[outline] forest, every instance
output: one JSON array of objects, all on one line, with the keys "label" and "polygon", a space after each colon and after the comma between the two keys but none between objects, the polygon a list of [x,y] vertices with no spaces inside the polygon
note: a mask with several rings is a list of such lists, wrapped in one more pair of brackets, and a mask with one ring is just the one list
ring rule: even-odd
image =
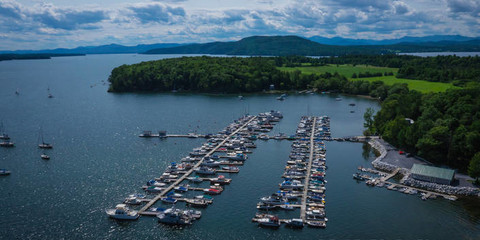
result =
[{"label": "forest", "polygon": [[465,171],[474,155],[480,153],[480,87],[476,86],[462,89],[450,89],[445,92],[439,93],[421,94],[415,91],[410,91],[406,88],[398,88],[389,94],[381,104],[381,110],[374,116],[367,114],[366,119],[367,134],[379,134],[386,140],[396,146],[425,158],[434,163],[447,165]]},{"label": "forest", "polygon": [[[109,79],[111,92],[153,91],[163,92],[174,90],[181,91],[219,93],[237,93],[260,92],[268,90],[272,83],[276,90],[288,91],[293,90],[315,89],[319,91],[371,96],[381,101],[381,110],[374,116],[370,110],[366,116],[366,134],[378,134],[394,145],[425,158],[432,162],[466,170],[470,162],[480,162],[471,160],[475,155],[480,156],[480,88],[478,76],[472,74],[480,69],[478,57],[457,58],[453,57],[420,58],[409,56],[371,56],[357,57],[319,58],[315,59],[302,57],[252,57],[248,58],[226,57],[210,57],[205,56],[166,59],[121,66],[113,69]],[[380,66],[421,69],[417,66],[432,66],[430,72],[435,73],[455,72],[459,74],[442,75],[445,81],[455,81],[460,80],[470,83],[459,89],[450,89],[445,92],[424,94],[413,90],[409,90],[406,84],[385,85],[381,80],[371,82],[364,80],[349,81],[346,77],[337,73],[311,74],[302,74],[299,70],[289,72],[279,70],[277,66],[309,64],[333,64],[368,64]],[[425,73],[415,72],[410,75],[416,78]]]}]

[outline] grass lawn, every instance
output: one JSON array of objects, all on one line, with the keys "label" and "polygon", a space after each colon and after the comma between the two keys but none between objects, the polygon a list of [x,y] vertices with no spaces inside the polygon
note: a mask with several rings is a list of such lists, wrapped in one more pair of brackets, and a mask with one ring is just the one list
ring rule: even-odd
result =
[{"label": "grass lawn", "polygon": [[352,66],[354,65],[325,65],[327,66],[311,67],[306,66],[304,67],[279,67],[280,70],[287,71],[292,71],[299,70],[303,73],[308,74],[320,74],[328,72],[333,73],[337,72],[340,74],[346,76],[350,80],[356,81],[357,80],[375,81],[379,80],[383,82],[388,85],[392,85],[396,83],[407,83],[409,89],[418,91],[423,93],[434,92],[442,92],[449,88],[458,88],[449,83],[444,83],[432,82],[421,80],[400,79],[393,76],[386,76],[366,78],[358,78],[352,79],[351,77],[355,72],[356,74],[368,72],[375,73],[393,72],[395,75],[398,71],[398,68],[391,68],[360,65]]}]

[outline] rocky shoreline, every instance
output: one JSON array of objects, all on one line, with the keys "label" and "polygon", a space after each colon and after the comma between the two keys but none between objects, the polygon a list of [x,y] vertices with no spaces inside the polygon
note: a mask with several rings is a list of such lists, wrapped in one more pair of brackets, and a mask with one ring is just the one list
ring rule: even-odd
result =
[{"label": "rocky shoreline", "polygon": [[421,181],[413,179],[410,175],[410,169],[402,168],[398,166],[388,163],[381,161],[387,156],[387,149],[381,142],[376,139],[371,139],[368,143],[375,149],[380,152],[380,156],[379,156],[372,162],[372,166],[377,169],[383,171],[389,172],[393,172],[395,169],[400,168],[399,172],[404,176],[401,181],[403,184],[414,187],[437,192],[441,193],[458,195],[475,196],[480,196],[480,188],[464,187],[458,187],[447,185],[438,184],[429,182]]}]

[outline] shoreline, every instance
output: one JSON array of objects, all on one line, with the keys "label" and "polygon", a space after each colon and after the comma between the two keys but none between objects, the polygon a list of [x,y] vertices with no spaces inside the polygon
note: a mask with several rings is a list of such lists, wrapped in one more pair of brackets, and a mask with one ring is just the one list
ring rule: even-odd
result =
[{"label": "shoreline", "polygon": [[[430,191],[447,194],[470,196],[475,196],[480,197],[480,189],[472,186],[463,186],[460,184],[459,186],[445,185],[435,183],[416,180],[411,177],[409,165],[413,165],[415,163],[431,165],[429,162],[411,157],[412,158],[393,159],[391,156],[387,157],[388,153],[393,149],[388,149],[388,143],[380,139],[370,139],[369,145],[381,153],[371,164],[375,169],[382,171],[392,172],[399,168],[398,173],[402,174],[403,178],[399,181],[408,186],[424,189]],[[461,179],[455,178],[455,180],[465,179],[463,175]],[[405,162],[404,159],[409,159],[409,162]]]}]

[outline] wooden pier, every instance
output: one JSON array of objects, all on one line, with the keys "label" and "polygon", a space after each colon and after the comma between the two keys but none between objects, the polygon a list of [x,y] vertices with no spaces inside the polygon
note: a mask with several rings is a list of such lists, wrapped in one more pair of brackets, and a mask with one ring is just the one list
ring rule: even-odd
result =
[{"label": "wooden pier", "polygon": [[307,172],[304,183],[304,188],[302,198],[300,214],[300,218],[304,221],[306,220],[306,217],[307,199],[309,182],[313,158],[314,149],[315,149],[314,143],[315,135],[316,117],[314,117],[312,127],[310,139],[310,146],[309,161],[307,169]]},{"label": "wooden pier", "polygon": [[143,215],[144,211],[145,212],[154,204],[169,192],[175,187],[185,180],[185,179],[193,173],[195,168],[198,168],[204,160],[205,158],[213,154],[219,148],[225,144],[229,139],[240,131],[244,128],[251,122],[257,118],[256,116],[252,116],[248,121],[241,126],[237,128],[234,132],[224,138],[225,139],[209,152],[199,161],[187,172],[177,180],[173,183],[167,187],[154,198],[143,207],[139,210],[139,214]]}]

